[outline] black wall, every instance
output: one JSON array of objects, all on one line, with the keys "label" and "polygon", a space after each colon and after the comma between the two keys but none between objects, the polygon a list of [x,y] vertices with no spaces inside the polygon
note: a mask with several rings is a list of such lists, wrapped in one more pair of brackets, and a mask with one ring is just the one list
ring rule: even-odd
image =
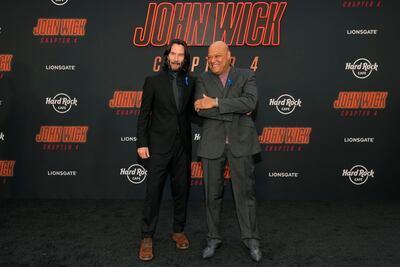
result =
[{"label": "black wall", "polygon": [[[65,5],[57,6],[49,0],[31,1],[18,1],[4,0],[0,5],[0,55],[7,61],[6,55],[12,55],[11,70],[2,69],[0,76],[0,196],[10,198],[143,198],[145,182],[134,184],[120,171],[138,163],[135,140],[139,100],[130,108],[111,108],[110,103],[115,91],[133,91],[139,96],[145,76],[152,75],[155,58],[162,55],[164,48],[150,45],[142,47],[135,46],[133,42],[135,28],[144,26],[149,3],[142,1],[85,1],[69,0]],[[250,68],[254,58],[259,57],[256,71],[259,93],[259,106],[257,111],[256,124],[260,136],[265,128],[309,128],[310,136],[303,136],[301,144],[290,143],[296,139],[288,139],[282,144],[262,143],[263,152],[259,155],[256,170],[257,198],[262,199],[373,199],[398,198],[400,182],[397,174],[399,116],[399,80],[397,70],[399,60],[398,1],[288,1],[280,22],[279,45],[232,46],[236,67]],[[34,36],[33,31],[40,18],[86,18],[85,35],[77,37],[68,36],[70,43],[42,43],[44,36]],[[85,135],[80,128],[75,132],[81,143],[56,142],[52,145],[38,142],[37,136],[42,126],[82,126],[88,129]],[[345,65],[363,57],[378,67],[367,77],[357,78]],[[57,113],[51,104],[46,104],[46,98],[52,98],[61,93],[78,102],[66,113]],[[334,103],[341,92],[360,92],[361,107],[335,108]],[[282,114],[269,102],[286,94],[301,102],[290,114]],[[191,56],[200,58],[199,64],[194,70],[195,76],[205,70],[207,46],[213,39],[207,39],[203,46],[190,46]],[[202,199],[202,180],[194,170],[191,199]],[[195,155],[200,129],[193,123],[193,164],[199,161]],[[74,70],[48,70],[55,65],[74,66]],[[352,30],[369,30],[358,34],[347,34]],[[346,170],[355,172],[349,177],[345,175]],[[209,16],[209,24],[216,18]],[[167,23],[173,17],[166,16]],[[47,36],[52,40],[58,36]],[[121,140],[130,137],[128,142]]]}]

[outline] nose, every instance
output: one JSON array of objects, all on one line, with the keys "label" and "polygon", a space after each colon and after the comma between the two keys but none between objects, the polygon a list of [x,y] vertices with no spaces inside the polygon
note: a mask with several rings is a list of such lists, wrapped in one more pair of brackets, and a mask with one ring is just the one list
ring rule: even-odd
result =
[{"label": "nose", "polygon": [[212,63],[214,63],[216,61],[216,57],[214,56],[210,56],[209,58],[209,62]]}]

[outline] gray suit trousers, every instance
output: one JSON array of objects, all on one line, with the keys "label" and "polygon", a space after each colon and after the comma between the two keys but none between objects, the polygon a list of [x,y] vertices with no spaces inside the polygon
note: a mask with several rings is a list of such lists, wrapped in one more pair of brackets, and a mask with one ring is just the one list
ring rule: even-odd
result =
[{"label": "gray suit trousers", "polygon": [[254,160],[252,155],[241,157],[234,157],[231,152],[228,144],[226,144],[223,155],[219,158],[213,159],[202,158],[203,169],[204,173],[204,183],[206,207],[208,231],[208,239],[216,239],[221,240],[220,229],[220,220],[222,207],[224,183],[223,173],[224,173],[226,161],[228,161],[230,169],[233,193],[241,234],[242,240],[253,238],[260,240],[256,218],[255,180],[254,173]]}]

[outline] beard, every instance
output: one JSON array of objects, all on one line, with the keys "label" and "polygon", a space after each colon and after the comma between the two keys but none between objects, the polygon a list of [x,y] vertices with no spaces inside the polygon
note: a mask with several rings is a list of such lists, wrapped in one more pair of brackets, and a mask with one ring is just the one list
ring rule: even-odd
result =
[{"label": "beard", "polygon": [[176,61],[172,61],[168,60],[168,64],[170,69],[173,71],[180,71],[182,69],[183,63],[183,62]]}]

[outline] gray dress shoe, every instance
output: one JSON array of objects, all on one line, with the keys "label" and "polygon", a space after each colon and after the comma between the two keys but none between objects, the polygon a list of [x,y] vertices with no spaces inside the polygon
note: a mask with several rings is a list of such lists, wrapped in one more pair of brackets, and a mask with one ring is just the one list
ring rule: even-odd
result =
[{"label": "gray dress shoe", "polygon": [[257,262],[261,261],[262,257],[262,253],[260,249],[259,248],[259,241],[256,239],[248,239],[243,241],[243,243],[248,247],[250,254],[249,254],[251,259]]},{"label": "gray dress shoe", "polygon": [[210,239],[209,241],[208,239],[207,245],[203,250],[202,254],[202,258],[205,259],[213,257],[215,253],[216,249],[220,247],[222,242],[220,240],[216,239]]}]

